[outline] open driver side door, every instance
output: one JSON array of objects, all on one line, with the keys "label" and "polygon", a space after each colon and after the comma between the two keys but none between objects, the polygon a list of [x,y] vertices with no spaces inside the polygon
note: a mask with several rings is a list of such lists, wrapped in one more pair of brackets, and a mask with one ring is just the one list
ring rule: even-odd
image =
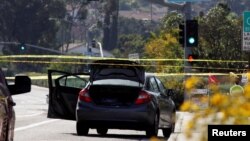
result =
[{"label": "open driver side door", "polygon": [[88,77],[89,75],[85,73],[79,74],[74,74],[61,71],[53,70],[48,70],[48,75],[49,93],[49,97],[48,118],[58,118],[63,119],[74,120],[76,119],[75,115],[75,111],[79,93],[82,88],[85,88],[88,82]]}]

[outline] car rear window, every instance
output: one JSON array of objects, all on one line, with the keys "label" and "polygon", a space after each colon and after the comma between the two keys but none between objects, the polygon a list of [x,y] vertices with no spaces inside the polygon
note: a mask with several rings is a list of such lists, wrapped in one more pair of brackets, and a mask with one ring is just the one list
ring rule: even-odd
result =
[{"label": "car rear window", "polygon": [[128,77],[134,77],[136,76],[136,72],[130,69],[113,68],[104,68],[106,69],[101,69],[98,75],[104,76],[115,75],[122,75]]}]

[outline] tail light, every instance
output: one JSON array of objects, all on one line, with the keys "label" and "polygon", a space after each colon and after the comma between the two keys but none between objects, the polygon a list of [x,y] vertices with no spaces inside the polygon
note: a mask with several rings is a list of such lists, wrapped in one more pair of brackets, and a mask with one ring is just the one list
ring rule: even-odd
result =
[{"label": "tail light", "polygon": [[138,104],[136,105],[147,103],[151,101],[151,95],[146,92],[147,91],[141,90],[143,91],[140,91],[139,95],[135,102],[135,104]]},{"label": "tail light", "polygon": [[88,89],[82,89],[79,93],[79,98],[81,101],[88,102],[86,103],[92,102],[92,99],[90,97],[88,91],[89,93]]}]

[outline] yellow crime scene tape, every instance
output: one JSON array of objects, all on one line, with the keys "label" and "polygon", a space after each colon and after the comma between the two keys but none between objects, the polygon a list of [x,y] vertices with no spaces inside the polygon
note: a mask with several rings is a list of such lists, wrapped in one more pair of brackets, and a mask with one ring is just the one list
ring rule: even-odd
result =
[{"label": "yellow crime scene tape", "polygon": [[[227,73],[148,73],[146,74],[150,74],[161,77],[174,76],[207,76],[212,75],[221,76],[230,75]],[[39,76],[28,76],[32,79],[30,80],[47,80],[48,78],[48,76],[46,75],[43,75]],[[6,77],[7,80],[13,80],[16,78],[14,77]],[[60,77],[62,75],[56,75],[55,77],[54,75],[52,79],[55,79]],[[81,75],[81,78],[89,78],[89,76],[85,75]]]},{"label": "yellow crime scene tape", "polygon": [[[104,57],[106,58],[98,57],[80,56],[76,56],[56,55],[3,55],[5,56],[0,56],[0,62],[11,63],[21,63],[42,64],[64,64],[85,65],[93,64],[100,65],[104,65],[104,63],[97,63],[91,62],[85,61],[87,62],[73,61],[72,60],[68,61],[52,60],[47,61],[43,60],[38,60],[41,59],[72,59],[93,60],[126,60],[147,62],[152,61],[150,62],[159,61],[188,61],[188,59],[153,59],[155,58],[147,59],[138,59],[118,58],[110,58]],[[131,66],[141,66],[148,67],[153,66],[169,68],[175,67],[176,69],[177,67],[182,68],[201,69],[228,70],[244,70],[244,68],[223,68],[215,67],[217,68],[212,67],[208,67],[188,66],[177,66],[165,64],[152,64],[154,63],[148,64],[110,64],[110,63],[106,65],[110,65]],[[248,61],[232,60],[214,60],[198,59],[194,59],[193,62],[208,62],[229,63],[248,63]],[[187,75],[186,73],[184,74],[179,73],[177,74],[166,74],[160,76],[169,75]],[[35,77],[31,79],[47,79],[42,77],[45,77],[43,76],[39,77],[35,76]],[[199,74],[195,73],[191,75],[205,75],[200,73]],[[33,59],[31,60],[26,60],[27,59]],[[21,60],[24,59],[26,59],[25,60]],[[209,74],[204,74],[207,75]]]},{"label": "yellow crime scene tape", "polygon": [[[153,58],[147,59],[143,58],[139,59],[134,59],[122,58],[118,58],[100,57],[95,57],[85,56],[61,55],[2,55],[4,56],[0,56],[0,59],[9,58],[9,59],[14,58],[29,58],[46,59],[76,59],[93,60],[125,60],[142,61],[190,61],[187,59],[183,59],[179,58],[173,59]],[[223,63],[221,62],[228,63],[248,63],[248,61],[234,60],[220,60],[202,59],[194,59],[191,61],[196,62],[214,62]]]},{"label": "yellow crime scene tape", "polygon": [[[30,79],[35,80],[47,80],[48,78],[48,76],[46,75],[41,75],[39,76],[30,76],[29,75]],[[51,77],[53,78],[51,79],[55,79],[60,77],[61,76],[63,75],[55,75]],[[82,78],[87,78],[90,76],[86,75],[77,75],[80,76]],[[16,78],[14,77],[6,77],[7,80],[13,80]]]},{"label": "yellow crime scene tape", "polygon": [[173,68],[173,67],[177,68],[177,67],[181,68],[185,68],[200,69],[207,69],[212,70],[210,69],[219,70],[245,70],[244,68],[240,69],[242,68],[237,69],[233,68],[228,68],[208,67],[202,67],[192,66],[188,67],[182,66],[176,66],[165,64],[164,65],[160,64],[148,64],[150,65],[142,64],[118,64],[104,63],[82,62],[63,61],[37,61],[21,60],[0,60],[0,62],[11,63],[22,63],[39,64],[65,64],[82,65],[88,65],[92,64],[99,65],[108,65],[113,66],[111,65],[128,66],[141,66],[145,67],[150,66],[148,67],[153,66],[161,67],[164,66],[166,68]]}]

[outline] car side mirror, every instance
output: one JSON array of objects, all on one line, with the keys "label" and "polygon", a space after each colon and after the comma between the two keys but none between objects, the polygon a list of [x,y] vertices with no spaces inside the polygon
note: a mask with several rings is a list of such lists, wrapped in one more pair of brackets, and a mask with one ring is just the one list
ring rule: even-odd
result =
[{"label": "car side mirror", "polygon": [[15,77],[14,84],[8,85],[9,90],[11,94],[12,95],[24,93],[30,92],[31,90],[31,80],[28,76],[24,75],[18,75],[16,76]]},{"label": "car side mirror", "polygon": [[165,91],[165,95],[166,95],[170,97],[174,95],[173,89],[166,89]]}]

